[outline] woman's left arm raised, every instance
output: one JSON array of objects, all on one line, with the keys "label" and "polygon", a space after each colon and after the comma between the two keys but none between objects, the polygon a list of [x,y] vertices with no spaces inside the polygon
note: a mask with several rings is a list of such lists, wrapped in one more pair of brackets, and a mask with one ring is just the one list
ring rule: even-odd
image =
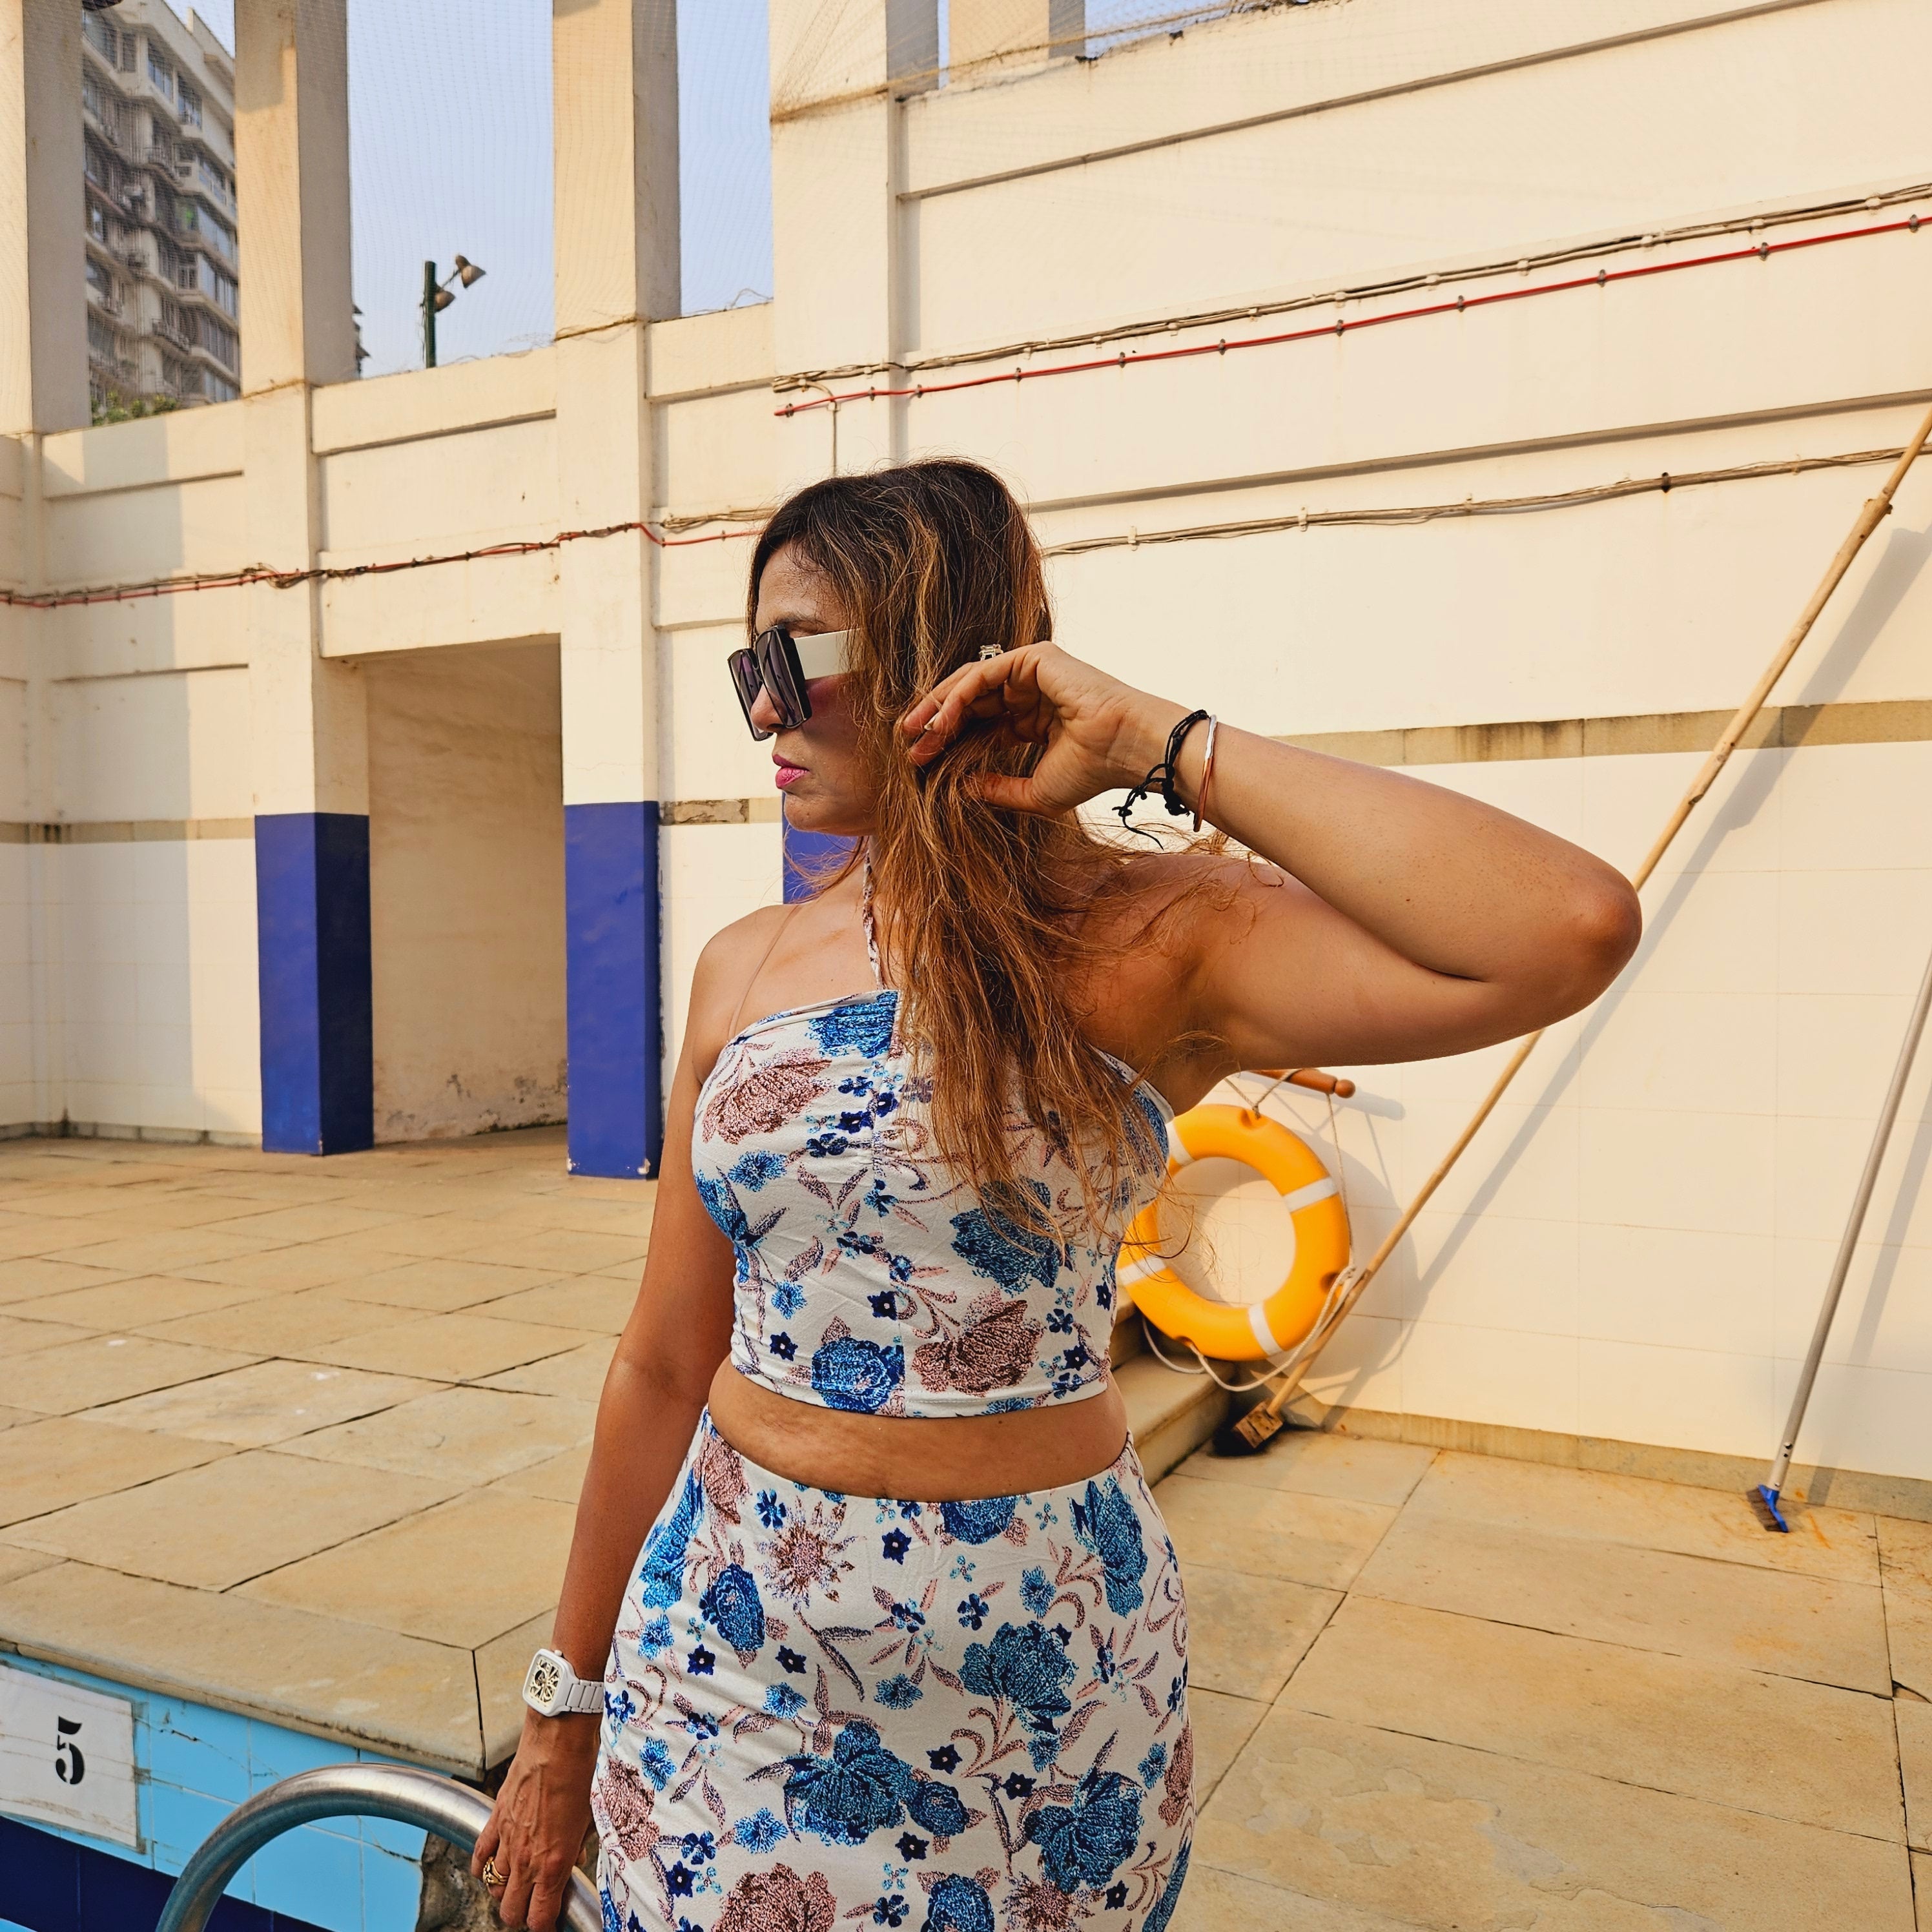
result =
[{"label": "woman's left arm raised", "polygon": [[[1636,948],[1642,925],[1636,892],[1615,868],[1571,843],[1480,801],[1395,772],[1295,748],[1220,723],[1208,809],[1211,822],[1268,864],[1199,859],[1226,867],[1235,902],[1225,917],[1189,921],[1181,938],[1187,1024],[1216,1036],[1229,1068],[1310,1064],[1374,1064],[1456,1053],[1526,1033],[1581,1009],[1608,986]],[[1104,792],[1136,784],[1158,761],[1186,706],[1135,689],[1048,644],[962,668],[909,712],[903,724],[915,762],[927,762],[975,721],[1044,746],[1030,776],[985,781],[989,803],[1022,810],[1062,813]],[[1179,794],[1191,807],[1198,799],[1208,731],[1204,722],[1187,734],[1178,761]]]}]

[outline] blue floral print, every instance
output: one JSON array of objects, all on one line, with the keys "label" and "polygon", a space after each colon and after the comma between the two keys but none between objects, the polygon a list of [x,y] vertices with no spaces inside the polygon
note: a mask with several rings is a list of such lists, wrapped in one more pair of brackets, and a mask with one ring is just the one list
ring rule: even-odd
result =
[{"label": "blue floral print", "polygon": [[856,1718],[848,1723],[836,1736],[829,1758],[800,1754],[788,1760],[792,1770],[784,1786],[788,1806],[795,1807],[794,1827],[835,1844],[858,1845],[877,1830],[898,1824],[907,1817],[936,1835],[951,1835],[968,1823],[967,1810],[953,1786],[916,1776],[904,1761],[882,1744],[875,1726]]},{"label": "blue floral print", "polygon": [[812,1366],[812,1384],[829,1407],[873,1414],[884,1409],[901,1386],[904,1376],[904,1350],[897,1344],[886,1347],[848,1334],[826,1340],[814,1353]]},{"label": "blue floral print", "polygon": [[748,1664],[766,1642],[766,1618],[754,1577],[742,1564],[727,1564],[700,1600],[703,1614],[743,1664]]},{"label": "blue floral print", "polygon": [[[1192,1741],[1185,1702],[1185,1612],[1171,1550],[1130,1450],[1091,1484],[956,1507],[830,1495],[746,1463],[704,1421],[619,1616],[592,1804],[604,1851],[599,1881],[625,1932],[684,1922],[709,1932],[838,1932],[848,1922],[915,1932],[1044,1928],[1132,1932],[1172,1918],[1191,1826]],[[1125,1612],[1109,1604],[1118,1590],[1123,1512],[1139,1517],[1138,1602]],[[646,1607],[644,1593],[665,1594],[677,1552],[676,1600]],[[661,1624],[664,1644],[648,1650],[645,1630]],[[993,1528],[977,1544],[955,1533]],[[896,1559],[874,1539],[898,1538]]]},{"label": "blue floral print", "polygon": [[921,1932],[996,1932],[992,1902],[986,1890],[975,1878],[961,1874],[946,1874],[932,1888],[928,1916]]},{"label": "blue floral print", "polygon": [[1084,1500],[1073,1504],[1073,1526],[1082,1541],[1100,1556],[1105,1568],[1105,1592],[1108,1607],[1120,1616],[1139,1607],[1144,1600],[1141,1582],[1148,1565],[1138,1514],[1114,1479],[1109,1476],[1104,1484],[1089,1481]]},{"label": "blue floral print", "polygon": [[1142,1792],[1119,1773],[1095,1768],[1086,1772],[1076,1788],[1072,1804],[1042,1806],[1027,1822],[1026,1837],[1041,1846],[1046,1875],[1058,1888],[1071,1894],[1084,1888],[1102,1888],[1134,1849],[1139,1832]]},{"label": "blue floral print", "polygon": [[974,1545],[985,1544],[1004,1533],[1012,1522],[1018,1500],[1011,1496],[959,1502],[943,1502],[939,1506],[946,1532],[958,1541]]},{"label": "blue floral print", "polygon": [[894,998],[873,997],[843,1002],[808,1023],[820,1048],[829,1055],[850,1052],[868,1060],[884,1054],[890,1047],[897,1005]]},{"label": "blue floral print", "polygon": [[1158,1102],[1121,1066],[1130,1158],[1106,1186],[1097,1220],[1082,1206],[1083,1172],[1071,1148],[1014,1111],[1016,1194],[986,1199],[937,1153],[930,1118],[932,1080],[895,1038],[896,995],[884,990],[775,1015],[728,1042],[700,1092],[692,1150],[694,1174],[707,1210],[734,1245],[733,1364],[750,1378],[799,1400],[872,1413],[916,1415],[976,1414],[1089,1398],[1104,1388],[1118,1242],[1133,1216],[1156,1190],[1166,1168],[1164,1138],[1148,1128]]}]

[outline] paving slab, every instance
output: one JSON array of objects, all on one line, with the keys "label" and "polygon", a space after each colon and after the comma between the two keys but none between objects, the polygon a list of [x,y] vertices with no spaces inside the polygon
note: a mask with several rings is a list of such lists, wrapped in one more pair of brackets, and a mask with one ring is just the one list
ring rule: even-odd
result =
[{"label": "paving slab", "polygon": [[1197,1810],[1204,1804],[1253,1732],[1269,1712],[1266,1702],[1232,1696],[1190,1684],[1188,1691],[1188,1710],[1194,1757],[1192,1788]]},{"label": "paving slab", "polygon": [[1407,1499],[1438,1452],[1432,1448],[1308,1430],[1286,1430],[1272,1439],[1266,1450],[1256,1456],[1226,1457],[1203,1448],[1185,1464],[1181,1472],[1197,1479],[1389,1505],[1400,1505]]},{"label": "paving slab", "polygon": [[367,1334],[379,1328],[411,1318],[414,1311],[347,1298],[338,1285],[262,1296],[230,1307],[146,1324],[145,1331],[158,1336],[215,1347],[239,1348],[256,1354],[303,1357],[347,1335]]},{"label": "paving slab", "polygon": [[[76,1222],[52,1216],[0,1213],[0,1259],[9,1262],[44,1256],[49,1252],[75,1245]],[[112,1264],[103,1259],[92,1264],[106,1269]],[[131,1268],[122,1270],[128,1274],[140,1270]]]},{"label": "paving slab", "polygon": [[242,1586],[239,1594],[473,1649],[554,1607],[575,1514],[571,1506],[490,1489],[408,1518],[288,1565]]},{"label": "paving slab", "polygon": [[[434,1258],[415,1259],[366,1276],[351,1276],[342,1282],[339,1292],[351,1298],[434,1312],[448,1312],[485,1304],[514,1319],[544,1318],[508,1305],[518,1299],[520,1292],[539,1289],[553,1279],[543,1270],[506,1268],[472,1260]],[[592,1330],[598,1324],[581,1322],[563,1324]]]},{"label": "paving slab", "polygon": [[0,1628],[22,1654],[124,1682],[134,1659],[144,1687],[254,1715],[474,1778],[483,1769],[472,1654],[467,1650],[245,1598],[199,1591],[80,1564],[64,1562],[0,1585]]},{"label": "paving slab", "polygon": [[561,1398],[461,1387],[422,1395],[374,1416],[298,1438],[290,1443],[291,1452],[409,1473],[435,1474],[447,1469],[477,1484],[488,1484],[589,1441],[596,1422],[594,1406]]},{"label": "paving slab", "polygon": [[410,1257],[400,1254],[382,1256],[363,1252],[345,1252],[326,1244],[273,1249],[236,1258],[184,1265],[175,1271],[181,1276],[260,1288],[265,1292],[289,1294],[360,1279],[405,1264]]},{"label": "paving slab", "polygon": [[1932,1932],[1932,1855],[1916,1852],[1912,1853],[1912,1870],[1918,1906],[1917,1932]]},{"label": "paving slab", "polygon": [[344,1204],[338,1201],[274,1207],[254,1202],[243,1204],[243,1211],[224,1224],[230,1233],[258,1238],[275,1246],[322,1240],[345,1235],[367,1234],[401,1217]]},{"label": "paving slab", "polygon": [[491,1306],[491,1314],[558,1324],[614,1336],[621,1333],[638,1299],[636,1286],[588,1274],[512,1292]]},{"label": "paving slab", "polygon": [[585,1331],[493,1318],[472,1312],[425,1315],[406,1310],[406,1318],[397,1322],[395,1309],[384,1309],[382,1328],[314,1346],[305,1352],[310,1358],[388,1373],[409,1375],[450,1382],[479,1379],[566,1352],[598,1339]]},{"label": "paving slab", "polygon": [[1647,1479],[1443,1450],[1419,1483],[1407,1507],[1413,1514],[1446,1514],[1561,1535],[1575,1535],[1864,1583],[1877,1580],[1877,1541],[1874,1518],[1859,1513],[1806,1508],[1794,1516],[1792,1534],[1766,1534],[1740,1495]]},{"label": "paving slab", "polygon": [[1418,1922],[1311,1897],[1231,1872],[1219,1870],[1204,1862],[1198,1835],[1182,1896],[1170,1924],[1173,1932],[1414,1932]]},{"label": "paving slab", "polygon": [[533,1232],[492,1230],[470,1251],[476,1258],[501,1264],[550,1268],[554,1275],[581,1274],[623,1264],[640,1265],[650,1244],[646,1234],[550,1229]]},{"label": "paving slab", "polygon": [[1890,1703],[1830,1687],[1353,1596],[1336,1613],[1281,1696],[1293,1708],[1440,1740],[1529,1762],[1902,1843],[1904,1832]]},{"label": "paving slab", "polygon": [[574,1504],[581,1491],[591,1452],[591,1444],[586,1443],[502,1478],[499,1486],[520,1493]]},{"label": "paving slab", "polygon": [[70,1288],[10,1305],[10,1314],[23,1320],[58,1322],[83,1329],[123,1332],[146,1328],[172,1318],[240,1304],[274,1291],[258,1287],[158,1276],[136,1276],[107,1284]]},{"label": "paving slab", "polygon": [[35,1351],[32,1375],[10,1378],[8,1392],[10,1404],[46,1414],[68,1414],[142,1393],[203,1379],[249,1364],[256,1358],[250,1354],[137,1336],[89,1334],[86,1338]]},{"label": "paving slab", "polygon": [[1405,1514],[1390,1529],[1354,1582],[1354,1594],[1828,1684],[1889,1697],[1892,1679],[1880,1594],[1877,1588],[1727,1562],[1442,1516]]},{"label": "paving slab", "polygon": [[520,1693],[534,1651],[551,1642],[554,1612],[548,1609],[479,1647],[476,1652],[476,1672],[485,1760],[493,1765],[505,1762],[514,1753],[522,1728],[525,1708]]},{"label": "paving slab", "polygon": [[58,1250],[46,1250],[55,1257],[82,1265],[124,1268],[129,1273],[172,1274],[199,1263],[229,1259],[286,1244],[272,1238],[244,1234],[218,1228],[184,1229],[129,1235],[102,1240],[92,1238],[92,1229],[79,1223],[70,1225],[67,1243]]},{"label": "paving slab", "polygon": [[1932,1704],[1901,1697],[1893,1707],[1898,1731],[1900,1771],[1906,1810],[1908,1842],[1918,1851],[1932,1851]]},{"label": "paving slab", "polygon": [[30,1258],[0,1261],[0,1306],[8,1306],[67,1289],[101,1285],[128,1277],[136,1271],[98,1267],[82,1267],[68,1262]]},{"label": "paving slab", "polygon": [[13,1312],[0,1313],[0,1362],[17,1362],[28,1354],[65,1342],[85,1341],[99,1331],[88,1326],[62,1322],[51,1317],[42,1321],[17,1312],[37,1305],[32,1301],[12,1304]]},{"label": "paving slab", "polygon": [[1464,1932],[1532,1928],[1540,1932],[1818,1932],[1820,1927],[1858,1927],[1861,1932],[1910,1932],[1914,1904],[1903,1846],[1477,1749],[1276,1706],[1236,1760],[1198,1822],[1194,1854],[1199,1863],[1414,1926]]},{"label": "paving slab", "polygon": [[[490,1262],[500,1258],[488,1251],[504,1238],[487,1220],[460,1214],[441,1214],[420,1220],[394,1220],[373,1232],[336,1237],[332,1245],[339,1252],[350,1253],[380,1252],[418,1258],[437,1258],[472,1254],[478,1261]],[[561,1265],[547,1268],[549,1279],[566,1270]],[[542,1268],[546,1265],[540,1258],[526,1264]]]},{"label": "paving slab", "polygon": [[1882,1588],[1892,1654],[1892,1670],[1894,1680],[1924,1698],[1932,1699],[1932,1525],[1883,1517],[1878,1521],[1882,1557]]},{"label": "paving slab", "polygon": [[0,1407],[0,1431],[9,1429],[22,1423],[40,1419],[31,1412],[15,1408]]},{"label": "paving slab", "polygon": [[0,1544],[0,1585],[52,1565],[60,1559],[41,1552]]},{"label": "paving slab", "polygon": [[142,1493],[142,1486],[178,1471],[214,1460],[228,1453],[223,1445],[132,1428],[118,1428],[84,1417],[37,1417],[22,1425],[0,1432],[0,1525],[20,1523],[93,1497],[127,1492]]},{"label": "paving slab", "polygon": [[140,1488],[96,1498],[11,1527],[10,1542],[99,1567],[209,1591],[224,1591],[448,1500],[462,1484],[346,1466],[256,1449],[162,1478]]},{"label": "paving slab", "polygon": [[1184,1561],[1183,1578],[1189,1613],[1190,1685],[1264,1702],[1276,1696],[1342,1600],[1341,1593],[1276,1579],[1223,1570]]},{"label": "paving slab", "polygon": [[1198,1564],[1332,1588],[1346,1588],[1395,1518],[1396,1510],[1386,1505],[1210,1481],[1177,1472],[1159,1484],[1156,1497],[1184,1566]]},{"label": "paving slab", "polygon": [[617,1344],[614,1336],[598,1336],[566,1352],[556,1354],[517,1368],[482,1378],[487,1387],[556,1396],[595,1403],[600,1397]]},{"label": "paving slab", "polygon": [[386,1376],[298,1361],[274,1360],[262,1362],[177,1388],[160,1390],[88,1412],[104,1422],[244,1448],[257,1448],[285,1442],[400,1405],[429,1392],[435,1385],[418,1379]]}]

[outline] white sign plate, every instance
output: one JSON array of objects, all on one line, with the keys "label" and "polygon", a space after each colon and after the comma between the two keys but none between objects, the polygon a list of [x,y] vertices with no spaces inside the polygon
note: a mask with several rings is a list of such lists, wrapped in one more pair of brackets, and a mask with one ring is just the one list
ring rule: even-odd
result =
[{"label": "white sign plate", "polygon": [[0,1810],[135,1848],[140,1845],[133,1745],[134,1708],[131,1700],[0,1665]]}]

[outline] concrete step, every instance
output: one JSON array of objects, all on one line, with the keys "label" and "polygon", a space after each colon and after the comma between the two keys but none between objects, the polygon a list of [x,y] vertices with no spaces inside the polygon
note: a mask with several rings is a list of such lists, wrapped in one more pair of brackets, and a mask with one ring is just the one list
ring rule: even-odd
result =
[{"label": "concrete step", "polygon": [[1131,1432],[1148,1480],[1156,1482],[1210,1436],[1227,1415],[1230,1397],[1205,1376],[1189,1376],[1168,1368],[1150,1353],[1135,1354],[1114,1370],[1114,1379],[1126,1402]]}]

